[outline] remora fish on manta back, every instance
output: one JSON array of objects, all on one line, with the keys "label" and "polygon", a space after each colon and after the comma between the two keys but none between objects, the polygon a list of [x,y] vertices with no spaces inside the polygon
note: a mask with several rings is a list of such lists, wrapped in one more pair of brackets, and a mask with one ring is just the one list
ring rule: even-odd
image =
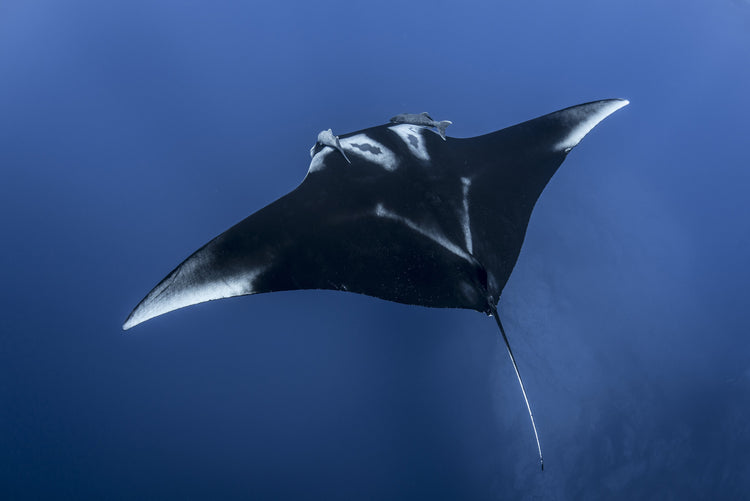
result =
[{"label": "remora fish on manta back", "polygon": [[449,120],[437,121],[433,120],[427,111],[417,114],[402,113],[395,116],[390,119],[390,123],[406,123],[416,125],[421,125],[435,128],[442,139],[446,141],[446,128],[453,123]]},{"label": "remora fish on manta back", "polygon": [[498,316],[497,303],[519,255],[533,208],[541,192],[571,150],[603,119],[629,103],[625,99],[609,99],[574,106],[485,135],[463,139],[444,136],[449,121],[435,122],[427,113],[396,115],[390,123],[335,137],[329,128],[318,135],[306,177],[297,188],[241,221],[197,250],[157,285],[134,309],[122,327],[127,330],[149,319],[186,306],[227,297],[300,289],[328,289],[355,292],[401,303],[431,307],[472,309],[494,316],[514,367],[533,427],[542,468],[543,456],[529,401],[506,334]]}]

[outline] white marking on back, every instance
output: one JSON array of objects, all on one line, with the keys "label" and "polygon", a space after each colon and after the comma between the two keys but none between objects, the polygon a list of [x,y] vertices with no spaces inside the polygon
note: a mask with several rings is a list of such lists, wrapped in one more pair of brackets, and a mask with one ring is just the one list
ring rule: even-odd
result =
[{"label": "white marking on back", "polygon": [[357,134],[352,136],[344,138],[340,138],[340,144],[348,153],[357,155],[372,163],[376,164],[387,170],[392,171],[397,168],[398,162],[394,153],[389,149],[380,143],[374,140],[365,134]]},{"label": "white marking on back", "polygon": [[567,153],[574,147],[597,125],[608,116],[623,107],[630,103],[626,100],[617,100],[602,105],[600,109],[593,113],[587,111],[585,107],[576,113],[569,111],[572,120],[580,122],[576,126],[569,131],[568,135],[555,146],[555,150],[563,150]]},{"label": "white marking on back", "polygon": [[424,127],[410,124],[399,124],[389,127],[389,129],[398,135],[407,146],[412,154],[421,159],[427,161],[431,160],[427,151],[423,135],[423,131],[428,130]]},{"label": "white marking on back", "polygon": [[416,223],[389,210],[380,203],[376,205],[375,212],[376,216],[385,218],[397,221],[405,225],[409,228],[428,238],[443,247],[457,256],[470,262],[473,262],[472,258],[465,251],[442,235],[439,232],[421,227]]},{"label": "white marking on back", "polygon": [[473,254],[473,244],[471,232],[468,196],[471,183],[471,179],[463,176],[461,179],[462,184],[463,206],[463,212],[461,221],[465,239],[466,248],[470,254]]}]

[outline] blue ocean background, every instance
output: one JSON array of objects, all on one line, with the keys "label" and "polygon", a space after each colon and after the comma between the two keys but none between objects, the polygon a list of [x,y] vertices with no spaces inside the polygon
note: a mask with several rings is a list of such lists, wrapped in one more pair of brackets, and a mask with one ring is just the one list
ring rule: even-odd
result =
[{"label": "blue ocean background", "polygon": [[[0,305],[0,499],[467,499],[743,499],[750,491],[750,252],[750,2],[740,0],[460,2],[316,2],[8,0],[0,3]],[[120,326],[134,305],[174,266],[218,233],[297,186],[306,174],[310,146],[323,128],[340,134],[383,123],[396,113],[429,111],[435,118],[453,120],[448,135],[464,137],[490,132],[570,105],[617,96],[632,103],[604,121],[570,154],[537,203],[520,258],[499,306],[528,390],[545,454],[545,471],[540,472],[533,435],[517,382],[494,322],[478,312],[404,306],[354,294],[309,291],[258,295],[203,304],[160,317],[123,334]]]}]

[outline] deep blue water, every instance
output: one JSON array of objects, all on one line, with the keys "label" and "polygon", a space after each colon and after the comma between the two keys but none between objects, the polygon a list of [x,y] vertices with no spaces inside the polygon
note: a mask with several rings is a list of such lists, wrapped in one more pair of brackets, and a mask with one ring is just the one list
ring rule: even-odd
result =
[{"label": "deep blue water", "polygon": [[[0,341],[0,499],[737,499],[750,492],[749,175],[750,3],[741,0],[596,2],[252,2],[13,0],[0,3],[0,223],[2,242]],[[545,471],[540,473],[526,409],[493,321],[476,312],[408,307],[358,295],[329,292],[278,293],[212,302],[165,315],[123,334],[120,326],[136,302],[184,257],[224,229],[295,187],[306,174],[310,147],[321,128],[343,133],[386,122],[394,113],[426,111],[454,122],[448,134],[463,137],[485,133],[574,104],[607,97],[627,97],[632,104],[604,121],[574,150],[553,179],[535,209],[521,256],[499,305],[532,401],[545,455]]]}]

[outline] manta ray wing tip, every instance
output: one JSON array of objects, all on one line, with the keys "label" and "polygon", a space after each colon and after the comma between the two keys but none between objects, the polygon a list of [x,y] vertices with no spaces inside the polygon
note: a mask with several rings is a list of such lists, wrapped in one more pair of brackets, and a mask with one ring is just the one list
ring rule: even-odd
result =
[{"label": "manta ray wing tip", "polygon": [[556,146],[556,150],[562,150],[567,153],[581,141],[596,125],[616,111],[630,104],[630,101],[626,99],[607,99],[572,107],[553,114],[559,117],[563,117],[570,125],[566,133]]},{"label": "manta ray wing tip", "polygon": [[136,307],[128,316],[122,326],[122,331],[127,331],[143,322],[149,318],[143,318],[142,319],[143,315],[139,314],[139,307]]},{"label": "manta ray wing tip", "polygon": [[612,111],[613,112],[618,110],[630,104],[630,100],[623,98],[619,98],[615,99],[612,100],[617,103],[616,105]]}]

